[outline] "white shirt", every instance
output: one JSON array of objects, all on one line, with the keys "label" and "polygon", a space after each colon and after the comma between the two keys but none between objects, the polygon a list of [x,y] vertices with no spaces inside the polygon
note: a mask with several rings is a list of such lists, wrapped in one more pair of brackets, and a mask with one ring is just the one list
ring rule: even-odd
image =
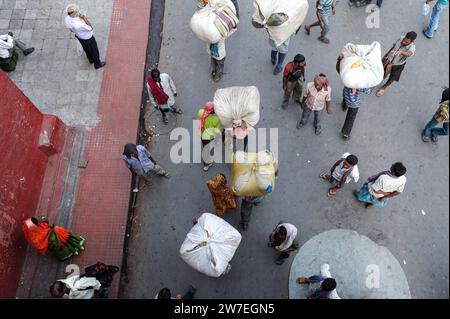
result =
[{"label": "white shirt", "polygon": [[402,176],[398,178],[394,178],[388,175],[382,175],[374,182],[369,184],[368,188],[370,193],[376,198],[381,198],[385,196],[385,195],[374,193],[377,191],[381,191],[387,193],[391,193],[396,192],[403,193],[407,180],[405,176]]},{"label": "white shirt", "polygon": [[[326,278],[332,278],[332,276],[329,270],[330,268],[329,264],[323,264],[320,271],[320,275]],[[323,281],[321,281],[321,282],[309,284],[308,295],[308,297],[312,295],[320,288]],[[341,299],[337,292],[335,288],[329,295],[329,299]]]},{"label": "white shirt", "polygon": [[[340,181],[347,170],[343,170],[343,161],[341,164],[337,166],[332,175],[332,177],[336,179],[338,181]],[[356,184],[359,180],[360,176],[359,170],[357,165],[354,165],[353,168],[352,172],[349,176],[349,179],[348,177],[345,184],[350,183],[351,179],[353,179]],[[345,159],[352,154],[349,153],[344,153],[341,158]]]},{"label": "white shirt", "polygon": [[[172,79],[169,75],[165,73],[161,73],[160,76],[161,80],[161,84],[163,91],[167,94],[169,98],[167,104],[165,105],[160,105],[161,108],[166,108],[171,107],[176,104],[175,103],[175,98],[174,94],[176,94],[176,87]],[[151,104],[153,107],[157,107],[158,105],[152,94],[150,87],[146,81],[146,85]]]},{"label": "white shirt", "polygon": [[[101,288],[101,284],[96,278],[90,277],[84,277],[80,278],[79,276],[73,276],[63,280],[58,280],[66,285],[70,288],[70,293],[64,295],[64,298],[73,299],[90,299],[94,296],[95,290],[99,290]],[[85,289],[91,287],[93,289]]]},{"label": "white shirt", "polygon": [[0,58],[6,59],[10,57],[10,51],[8,51],[14,47],[14,42],[13,38],[9,35],[7,34],[3,34],[5,35],[0,35]]},{"label": "white shirt", "polygon": [[76,36],[81,39],[86,40],[90,39],[93,35],[93,28],[86,24],[86,22],[79,17],[77,17],[73,18],[67,15],[65,18],[65,23],[67,28],[71,30],[71,32],[75,33]]},{"label": "white shirt", "polygon": [[282,251],[286,250],[291,247],[291,246],[296,238],[297,234],[297,228],[293,225],[288,223],[284,223],[279,225],[278,224],[277,229],[278,229],[282,226],[286,228],[287,233],[285,241],[280,245],[276,247],[275,248],[280,251]]}]

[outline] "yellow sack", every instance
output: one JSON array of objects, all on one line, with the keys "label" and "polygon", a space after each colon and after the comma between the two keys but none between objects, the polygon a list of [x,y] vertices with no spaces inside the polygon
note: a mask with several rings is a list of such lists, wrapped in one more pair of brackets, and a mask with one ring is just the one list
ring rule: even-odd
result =
[{"label": "yellow sack", "polygon": [[275,164],[276,162],[273,155],[270,151],[264,151],[257,153],[246,153],[242,151],[235,152],[232,157],[231,182],[231,190],[236,196],[245,197],[263,196],[273,192],[275,188],[275,175],[276,171]]}]

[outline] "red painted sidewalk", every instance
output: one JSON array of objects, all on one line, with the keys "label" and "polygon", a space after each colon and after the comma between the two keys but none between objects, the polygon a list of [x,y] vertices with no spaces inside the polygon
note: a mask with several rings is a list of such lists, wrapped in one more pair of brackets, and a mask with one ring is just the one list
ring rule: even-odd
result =
[{"label": "red painted sidewalk", "polygon": [[[106,60],[98,108],[98,115],[101,120],[98,126],[89,133],[85,154],[88,164],[87,168],[81,171],[79,180],[71,229],[87,238],[85,251],[71,261],[83,268],[100,260],[108,264],[121,265],[129,202],[131,176],[120,158],[122,153],[124,144],[136,141],[139,120],[150,16],[151,0],[115,0],[113,9]],[[117,297],[119,277],[117,276],[110,293],[111,298]]]}]

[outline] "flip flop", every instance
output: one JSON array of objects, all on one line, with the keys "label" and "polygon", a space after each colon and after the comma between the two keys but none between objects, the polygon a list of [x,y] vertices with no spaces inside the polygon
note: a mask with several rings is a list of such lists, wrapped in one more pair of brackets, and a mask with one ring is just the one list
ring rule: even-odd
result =
[{"label": "flip flop", "polygon": [[327,195],[329,198],[335,197],[337,195],[337,191],[336,190],[334,194],[333,195],[332,189],[330,189]]},{"label": "flip flop", "polygon": [[329,181],[330,177],[330,175],[326,173],[321,173],[319,176],[320,178],[325,180],[328,181]]},{"label": "flip flop", "polygon": [[310,27],[309,29],[306,25],[305,27],[305,30],[308,36],[309,34],[310,36]]},{"label": "flip flop", "polygon": [[379,89],[376,94],[377,97],[381,97],[385,94],[385,90],[383,89]]},{"label": "flip flop", "polygon": [[162,119],[163,124],[167,125],[169,122],[167,115],[166,117],[165,115]]},{"label": "flip flop", "polygon": [[324,37],[320,37],[317,39],[323,43],[328,44],[330,43],[330,40],[328,38]]}]

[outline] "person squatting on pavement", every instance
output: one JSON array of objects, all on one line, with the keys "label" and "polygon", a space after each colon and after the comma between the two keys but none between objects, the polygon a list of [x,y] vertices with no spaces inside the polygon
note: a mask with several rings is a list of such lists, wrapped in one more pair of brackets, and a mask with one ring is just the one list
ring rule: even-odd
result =
[{"label": "person squatting on pavement", "polygon": [[357,183],[360,177],[358,166],[358,158],[354,155],[349,154],[351,153],[344,153],[341,158],[341,159],[336,162],[331,169],[330,174],[324,172],[320,174],[320,178],[329,182],[333,185],[328,192],[328,197],[335,197],[339,189],[343,188],[346,184],[350,183],[351,179],[352,179]]},{"label": "person squatting on pavement", "polygon": [[144,179],[148,184],[151,179],[150,173],[152,172],[160,176],[163,176],[169,178],[170,174],[159,165],[156,162],[152,157],[150,153],[144,146],[140,145],[130,144],[125,144],[122,158],[125,164],[130,170],[133,173]]},{"label": "person squatting on pavement", "polygon": [[91,23],[88,19],[85,14],[81,12],[79,7],[73,4],[69,4],[66,9],[67,15],[65,18],[65,24],[68,29],[73,33],[80,43],[90,63],[94,65],[95,69],[103,68],[107,63],[101,61],[97,44],[96,40],[93,34],[93,28]]},{"label": "person squatting on pavement", "polygon": [[314,113],[314,126],[316,135],[320,135],[322,130],[321,125],[321,121],[324,111],[326,104],[326,110],[327,114],[332,114],[331,107],[331,88],[328,83],[326,75],[321,73],[315,77],[314,82],[308,83],[305,91],[303,99],[300,105],[303,110],[303,113],[300,121],[297,126],[297,130],[303,128],[307,123],[311,114]]},{"label": "person squatting on pavement", "polygon": [[169,288],[165,288],[161,289],[155,297],[154,299],[167,299],[165,300],[172,299],[183,299],[185,300],[194,299],[197,289],[195,285],[191,284],[188,290],[183,297],[181,294],[177,294],[175,298],[173,297],[171,292]]},{"label": "person squatting on pavement", "polygon": [[417,34],[413,31],[411,31],[406,34],[406,36],[398,39],[393,46],[386,54],[383,58],[383,64],[385,69],[385,73],[384,77],[385,79],[389,76],[388,81],[377,91],[376,96],[379,97],[383,96],[387,88],[395,82],[399,82],[402,73],[405,67],[408,58],[412,57],[415,53],[416,49],[414,41],[416,40]]},{"label": "person squatting on pavement", "polygon": [[369,178],[359,190],[355,190],[354,194],[360,202],[364,202],[366,208],[374,205],[379,207],[383,207],[387,206],[389,202],[389,198],[392,198],[401,194],[404,190],[407,180],[405,176],[407,170],[401,162],[394,163],[390,170],[382,172]]},{"label": "person squatting on pavement", "polygon": [[315,275],[308,278],[302,277],[297,278],[296,283],[301,285],[305,284],[309,284],[308,292],[306,296],[309,299],[341,299],[337,293],[336,289],[337,285],[336,280],[332,276],[329,270],[330,266],[327,264],[323,264],[320,271],[320,275]]},{"label": "person squatting on pavement", "polygon": [[14,39],[14,35],[12,32],[8,32],[8,34],[0,35],[0,68],[6,72],[10,72],[15,70],[17,63],[19,57],[17,51],[16,53],[15,48],[17,48],[22,52],[24,56],[31,54],[36,49],[32,48],[27,48],[27,45],[23,42],[17,39]]},{"label": "person squatting on pavement", "polygon": [[300,104],[303,91],[303,87],[305,80],[305,73],[306,61],[305,57],[301,54],[297,54],[294,58],[294,60],[286,65],[284,69],[283,76],[283,87],[284,93],[282,105],[282,109],[287,110],[291,96],[292,94],[294,101]]},{"label": "person squatting on pavement", "polygon": [[285,261],[285,259],[289,258],[291,252],[293,252],[299,249],[299,242],[297,239],[297,229],[294,225],[284,222],[280,222],[276,227],[271,233],[269,237],[268,247],[275,248],[280,254],[274,262],[278,265],[282,265]]},{"label": "person squatting on pavement", "polygon": [[183,113],[181,109],[176,105],[175,98],[177,95],[177,90],[173,80],[169,75],[165,73],[160,73],[159,69],[154,68],[150,73],[147,80],[146,86],[151,105],[156,109],[160,110],[162,116],[162,120],[164,124],[168,124],[168,118],[166,114],[168,112],[173,112],[179,114]]},{"label": "person squatting on pavement", "polygon": [[200,121],[200,130],[202,145],[202,161],[204,165],[203,169],[206,173],[213,164],[210,154],[211,149],[207,146],[212,142],[217,139],[222,139],[221,134],[222,130],[220,121],[214,111],[214,104],[211,100],[205,104],[204,108],[198,110],[197,116]]},{"label": "person squatting on pavement", "polygon": [[305,31],[309,36],[311,28],[318,26],[322,29],[321,36],[317,39],[326,44],[330,44],[330,40],[325,36],[329,33],[330,15],[336,16],[336,0],[317,0],[316,7],[316,15],[319,20],[311,24],[305,26]]},{"label": "person squatting on pavement", "polygon": [[[434,143],[438,142],[438,135],[445,136],[449,136],[449,89],[447,88],[443,93],[441,102],[435,114],[425,127],[422,133],[422,140],[425,142],[430,142],[430,139]],[[442,124],[442,128],[437,128],[438,124]]]},{"label": "person squatting on pavement", "polygon": [[[431,39],[433,38],[434,34],[438,29],[439,27],[440,17],[444,8],[448,7],[449,3],[449,0],[437,0],[436,4],[434,6],[432,11],[432,15],[428,26],[422,31],[426,38]],[[436,0],[427,0],[426,3],[429,4],[434,2]]]}]

